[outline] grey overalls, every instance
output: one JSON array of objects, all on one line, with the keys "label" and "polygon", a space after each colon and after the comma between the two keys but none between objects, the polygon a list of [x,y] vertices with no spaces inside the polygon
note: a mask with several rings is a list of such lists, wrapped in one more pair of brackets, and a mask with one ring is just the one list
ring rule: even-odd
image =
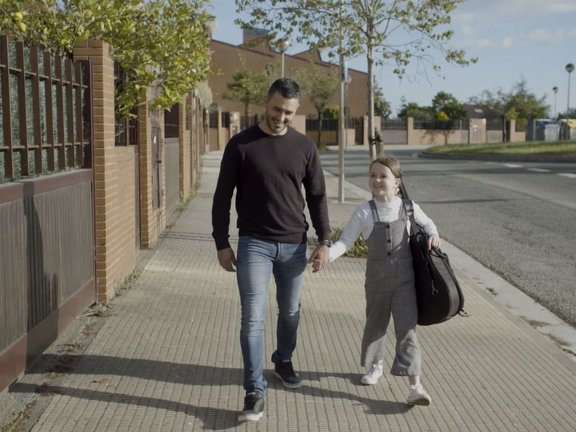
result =
[{"label": "grey overalls", "polygon": [[415,329],[417,324],[417,307],[414,283],[414,275],[407,226],[407,218],[405,209],[402,205],[398,220],[388,223],[380,222],[375,202],[371,199],[370,204],[375,227],[367,240],[368,251],[365,288],[366,300],[366,322],[362,342],[361,365],[365,366],[383,360],[385,355],[385,335],[392,314],[396,338],[396,354],[390,371],[393,376],[421,375],[421,355]]}]

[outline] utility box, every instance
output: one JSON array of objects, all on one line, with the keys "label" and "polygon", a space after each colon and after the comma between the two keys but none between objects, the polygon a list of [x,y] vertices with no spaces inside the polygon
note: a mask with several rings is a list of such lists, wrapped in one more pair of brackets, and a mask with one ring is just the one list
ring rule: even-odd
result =
[{"label": "utility box", "polygon": [[555,141],[559,141],[560,137],[560,125],[556,123],[549,123],[551,124],[546,124],[544,128],[544,141],[548,142],[549,141],[553,142]]},{"label": "utility box", "polygon": [[526,137],[527,141],[558,141],[560,136],[560,125],[554,121],[550,119],[536,119],[531,121],[528,125],[526,132]]}]

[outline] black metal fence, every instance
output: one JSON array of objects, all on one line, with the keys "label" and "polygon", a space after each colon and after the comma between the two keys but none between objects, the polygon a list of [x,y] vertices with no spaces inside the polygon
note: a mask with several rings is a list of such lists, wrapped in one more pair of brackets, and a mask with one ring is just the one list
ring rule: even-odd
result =
[{"label": "black metal fence", "polygon": [[[338,118],[326,118],[322,120],[322,125],[321,129],[325,131],[338,131]],[[316,118],[306,118],[306,131],[313,131],[318,130],[319,120]],[[358,123],[362,121],[362,119],[352,118],[345,118],[345,128],[350,129],[354,129]]]},{"label": "black metal fence", "polygon": [[[127,118],[122,118],[115,112],[115,145],[118,146],[137,145],[138,141],[137,114],[137,107],[131,110],[131,117]],[[118,62],[114,62],[115,86],[115,90],[117,91],[126,83],[130,80],[129,74],[121,68]]]},{"label": "black metal fence", "polygon": [[383,119],[382,122],[381,126],[382,130],[406,130],[407,128],[407,121],[402,119]]}]

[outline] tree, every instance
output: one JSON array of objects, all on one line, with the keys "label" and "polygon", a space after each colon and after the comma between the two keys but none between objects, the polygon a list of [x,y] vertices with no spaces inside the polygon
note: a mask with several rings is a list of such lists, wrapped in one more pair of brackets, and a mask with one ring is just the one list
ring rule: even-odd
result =
[{"label": "tree", "polygon": [[466,111],[462,105],[452,94],[441,91],[436,94],[432,101],[432,110],[437,114],[437,118],[440,113],[442,113],[448,118],[444,121],[451,122],[462,119],[466,117]]},{"label": "tree", "polygon": [[389,62],[395,63],[394,73],[400,76],[405,74],[407,65],[414,59],[431,65],[434,70],[440,69],[429,52],[440,52],[446,61],[462,65],[467,65],[476,59],[466,60],[463,50],[453,50],[446,47],[446,43],[451,39],[453,32],[445,28],[451,23],[450,13],[465,0],[408,0],[404,1],[390,0],[236,0],[237,12],[248,12],[252,17],[248,20],[236,20],[241,26],[250,28],[263,27],[275,32],[285,32],[286,28],[297,29],[296,42],[309,42],[310,48],[327,49],[330,57],[352,58],[362,54],[367,55],[368,83],[367,93],[368,99],[370,151],[371,157],[375,158],[382,149],[376,149],[374,135],[374,67]]},{"label": "tree", "polygon": [[461,105],[452,94],[440,91],[433,99],[431,109],[435,113],[437,122],[440,127],[441,132],[444,137],[444,144],[447,145],[450,134],[454,126],[455,121],[459,120],[466,117],[466,112],[462,105]]},{"label": "tree", "polygon": [[526,81],[522,78],[518,83],[514,84],[509,92],[504,92],[501,88],[495,93],[488,90],[483,91],[479,96],[470,98],[469,102],[482,107],[489,116],[510,118],[512,114],[518,119],[522,119],[527,120],[537,118],[546,118],[549,110],[545,96],[541,98],[537,98],[533,93],[528,90]]},{"label": "tree", "polygon": [[480,95],[469,98],[468,103],[480,107],[487,117],[495,117],[502,116],[504,112],[504,106],[506,102],[504,99],[504,94],[501,89],[496,93],[489,90],[485,90],[480,93]]},{"label": "tree", "polygon": [[269,81],[268,75],[260,71],[253,71],[249,69],[236,70],[232,77],[233,82],[226,84],[229,91],[224,93],[223,96],[226,99],[238,101],[244,104],[244,115],[246,123],[245,126],[249,126],[250,109],[250,105],[260,104],[265,100],[266,92]]},{"label": "tree", "polygon": [[391,114],[391,106],[389,102],[384,97],[383,91],[381,87],[375,82],[374,89],[374,109],[375,115],[379,116],[383,119],[388,119]]},{"label": "tree", "polygon": [[550,107],[547,105],[545,96],[539,99],[534,94],[528,90],[526,81],[522,79],[513,86],[511,92],[505,95],[505,103],[504,105],[505,113],[512,109],[516,110],[518,114],[518,118],[532,119],[539,118],[546,118]]},{"label": "tree", "polygon": [[338,93],[339,82],[337,72],[333,69],[326,70],[314,67],[307,69],[301,69],[293,73],[296,81],[300,83],[302,94],[308,98],[316,110],[318,123],[317,136],[317,144],[319,147],[321,142],[322,122],[325,114],[332,105],[336,103],[335,95]]},{"label": "tree", "polygon": [[422,107],[417,104],[413,102],[407,103],[403,101],[401,108],[398,114],[398,118],[405,120],[409,117],[422,121],[433,121],[435,118],[433,109],[430,107]]},{"label": "tree", "polygon": [[558,115],[558,119],[576,119],[576,108],[570,108],[570,110],[564,113]]},{"label": "tree", "polygon": [[208,0],[3,0],[0,4],[0,28],[30,44],[43,46],[51,50],[71,54],[74,45],[89,38],[104,40],[111,44],[113,57],[131,79],[116,91],[116,112],[122,117],[129,116],[131,111],[138,103],[144,90],[153,84],[161,90],[152,102],[154,107],[169,108],[208,77],[209,67],[209,45],[208,28],[212,18],[205,9]]}]

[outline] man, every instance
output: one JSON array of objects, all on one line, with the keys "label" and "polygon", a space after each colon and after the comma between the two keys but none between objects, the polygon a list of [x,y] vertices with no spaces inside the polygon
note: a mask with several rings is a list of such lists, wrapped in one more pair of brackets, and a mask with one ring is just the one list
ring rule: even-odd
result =
[{"label": "man", "polygon": [[[307,239],[306,234],[308,226],[304,212],[306,202],[319,241],[308,262],[315,261],[314,270],[318,271],[327,260],[330,246],[330,233],[324,176],[315,144],[307,137],[289,126],[299,106],[299,85],[290,79],[281,78],[272,84],[266,96],[265,120],[232,137],[225,148],[212,208],[213,237],[215,241],[220,265],[227,271],[236,271],[241,304],[241,321],[240,340],[244,365],[244,388],[246,392],[243,411],[239,414],[239,421],[257,421],[263,416],[264,398],[267,382],[263,375],[264,339],[264,325],[269,283],[272,273],[276,282],[278,309],[277,330],[277,347],[272,356],[276,375],[287,388],[297,388],[301,386],[300,378],[293,368],[291,359],[296,343],[300,314],[300,297],[306,265]],[[236,193],[237,226],[239,231],[237,258],[229,244],[230,208],[234,189]],[[302,184],[307,198],[302,195]]]}]

